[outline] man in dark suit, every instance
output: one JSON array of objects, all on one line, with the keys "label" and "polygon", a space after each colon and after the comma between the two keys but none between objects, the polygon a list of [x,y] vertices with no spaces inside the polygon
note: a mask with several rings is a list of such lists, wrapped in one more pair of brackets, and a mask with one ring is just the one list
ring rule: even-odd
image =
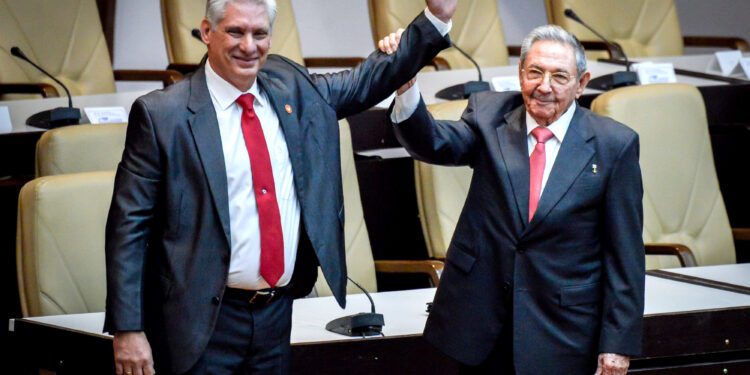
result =
[{"label": "man in dark suit", "polygon": [[287,374],[289,363],[292,298],[309,294],[320,266],[340,306],[345,306],[346,269],[343,238],[344,211],[339,160],[338,119],[362,111],[381,101],[449,44],[446,36],[457,0],[427,0],[427,9],[406,30],[408,42],[392,57],[376,52],[354,70],[330,75],[309,75],[305,69],[280,56],[268,56],[275,6],[274,0],[209,0],[200,33],[208,48],[207,61],[194,75],[168,88],[139,98],[132,107],[123,157],[118,167],[106,234],[107,292],[105,331],[113,333],[117,375],[154,374],[154,364],[160,373],[221,374]]},{"label": "man in dark suit", "polygon": [[401,87],[392,114],[397,137],[415,159],[445,165],[469,165],[474,169],[470,189],[447,253],[447,263],[423,334],[428,341],[463,364],[462,374],[626,374],[630,356],[640,352],[644,293],[644,246],[642,240],[642,184],[638,160],[639,148],[638,135],[626,126],[577,106],[576,102],[589,80],[584,51],[577,38],[556,26],[543,26],[532,31],[523,42],[519,70],[522,93],[481,93],[471,96],[460,121],[436,121],[430,115],[415,88]]}]

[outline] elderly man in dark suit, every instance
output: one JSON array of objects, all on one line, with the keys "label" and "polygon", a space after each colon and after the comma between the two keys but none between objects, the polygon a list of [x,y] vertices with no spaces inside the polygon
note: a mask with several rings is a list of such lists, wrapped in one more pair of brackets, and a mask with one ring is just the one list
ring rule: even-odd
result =
[{"label": "elderly man in dark suit", "polygon": [[346,270],[343,237],[344,212],[339,160],[338,119],[368,108],[384,99],[449,44],[446,36],[457,0],[426,0],[427,8],[406,30],[408,41],[391,57],[377,51],[353,70],[331,75],[309,75],[305,69],[280,56],[268,55],[275,5],[273,0],[208,0],[206,18],[201,25],[202,40],[208,45],[208,59],[194,75],[168,88],[139,98],[132,107],[123,157],[118,169],[106,233],[107,295],[105,330],[114,334],[115,367],[118,375],[154,374],[154,364],[159,373],[224,374],[288,374],[292,298],[309,294],[320,266],[339,304],[345,304]]},{"label": "elderly man in dark suit", "polygon": [[[553,374],[557,375],[606,374],[626,374],[630,356],[640,352],[644,295],[644,246],[642,240],[642,183],[638,161],[639,147],[637,134],[623,125],[582,108],[575,104],[589,80],[584,51],[577,38],[556,26],[543,26],[532,31],[523,41],[519,69],[521,93],[481,93],[471,96],[460,121],[435,121],[425,108],[416,87],[402,86],[391,115],[398,138],[414,158],[431,163],[446,165],[470,165],[474,170],[469,193],[447,253],[447,262],[424,333],[426,339],[442,351],[462,362],[461,374]],[[398,43],[390,37],[380,43],[386,52]]]}]

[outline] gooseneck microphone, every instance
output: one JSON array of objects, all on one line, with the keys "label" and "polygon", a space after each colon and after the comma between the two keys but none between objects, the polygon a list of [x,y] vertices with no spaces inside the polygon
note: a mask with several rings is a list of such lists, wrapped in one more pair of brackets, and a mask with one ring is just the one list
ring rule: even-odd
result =
[{"label": "gooseneck microphone", "polygon": [[62,126],[78,124],[81,118],[80,109],[72,107],[72,99],[68,88],[61,82],[42,68],[33,62],[21,51],[19,47],[13,46],[10,51],[12,55],[29,63],[35,68],[50,78],[64,89],[68,98],[68,107],[60,107],[40,112],[33,115],[27,119],[26,124],[32,126],[46,129],[50,129]]},{"label": "gooseneck microphone", "polygon": [[196,39],[202,42],[203,42],[200,29],[195,28],[191,30],[191,35]]},{"label": "gooseneck microphone", "polygon": [[476,68],[478,73],[478,81],[470,81],[465,83],[452,86],[443,89],[437,92],[435,96],[438,98],[448,100],[458,100],[467,98],[474,92],[488,91],[490,87],[489,83],[482,80],[482,75],[481,70],[477,62],[467,53],[452,42],[451,41],[451,46],[457,50],[470,61],[471,61]]},{"label": "gooseneck microphone", "polygon": [[369,293],[361,286],[349,277],[346,278],[363,292],[369,300],[371,305],[371,313],[360,313],[339,318],[332,320],[326,325],[326,329],[332,332],[348,336],[359,336],[363,337],[380,335],[383,336],[382,331],[384,324],[384,319],[382,314],[376,313],[375,304]]},{"label": "gooseneck microphone", "polygon": [[618,50],[625,61],[626,71],[624,72],[617,72],[598,77],[590,80],[588,87],[599,90],[606,91],[616,88],[627,86],[636,85],[638,81],[637,74],[630,71],[630,65],[626,54],[620,45],[617,44],[610,41],[588,25],[571,9],[567,8],[564,12],[564,15],[568,18],[580,24],[592,32],[600,39],[608,45]]}]

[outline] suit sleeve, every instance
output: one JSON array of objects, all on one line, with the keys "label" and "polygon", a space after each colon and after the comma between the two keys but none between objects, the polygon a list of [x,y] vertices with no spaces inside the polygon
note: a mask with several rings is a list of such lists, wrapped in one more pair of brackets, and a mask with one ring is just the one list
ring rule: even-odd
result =
[{"label": "suit sleeve", "polygon": [[104,331],[112,333],[119,331],[136,331],[143,330],[143,284],[146,253],[162,184],[161,165],[160,155],[152,122],[145,104],[140,99],[134,103],[131,110],[127,132],[125,149],[117,170],[112,201],[107,219],[105,244],[106,252],[107,293]]},{"label": "suit sleeve", "polygon": [[422,12],[406,29],[396,52],[389,56],[377,50],[370,55],[366,60],[353,69],[333,74],[320,75],[316,74],[311,76],[314,85],[328,103],[336,112],[339,119],[366,110],[384,100],[402,85],[413,77],[441,51],[450,45],[448,36],[443,37],[435,27]]},{"label": "suit sleeve", "polygon": [[603,228],[603,264],[604,280],[602,322],[599,345],[599,353],[613,353],[625,355],[639,355],[641,351],[645,280],[645,252],[642,238],[643,222],[643,209],[642,202],[643,192],[639,159],[639,148],[638,135],[634,135],[621,151],[609,179],[605,200]]},{"label": "suit sleeve", "polygon": [[415,159],[432,164],[456,166],[463,165],[472,165],[477,137],[471,125],[476,122],[475,115],[476,96],[472,96],[465,111],[459,121],[435,120],[426,108],[425,104],[421,99],[417,108],[407,120],[394,125],[394,131],[397,139]]}]

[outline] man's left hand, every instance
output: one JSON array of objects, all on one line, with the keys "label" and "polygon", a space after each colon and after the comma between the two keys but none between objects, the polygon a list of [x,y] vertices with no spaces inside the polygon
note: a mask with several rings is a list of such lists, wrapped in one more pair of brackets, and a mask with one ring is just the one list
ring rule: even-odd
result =
[{"label": "man's left hand", "polygon": [[457,0],[426,0],[427,6],[430,12],[442,21],[446,23],[450,21],[456,9],[457,4]]},{"label": "man's left hand", "polygon": [[625,375],[629,367],[629,357],[617,354],[609,353],[601,353],[598,357],[598,366],[595,375]]}]

